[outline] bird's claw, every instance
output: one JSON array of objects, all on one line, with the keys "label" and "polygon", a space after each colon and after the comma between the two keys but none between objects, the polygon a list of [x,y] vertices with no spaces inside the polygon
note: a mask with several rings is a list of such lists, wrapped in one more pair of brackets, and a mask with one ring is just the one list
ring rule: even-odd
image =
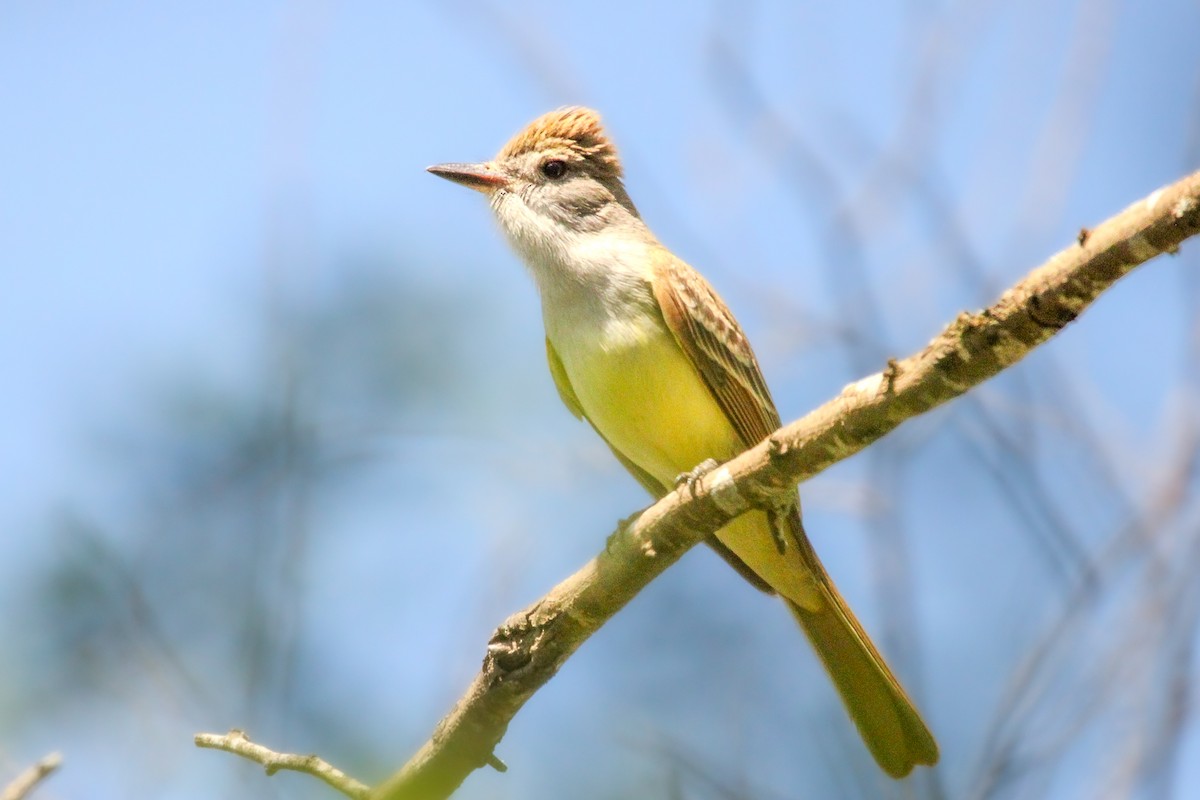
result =
[{"label": "bird's claw", "polygon": [[691,496],[695,496],[697,482],[707,474],[718,466],[718,461],[709,457],[689,471],[681,473],[675,478],[675,485],[676,489],[686,486]]}]

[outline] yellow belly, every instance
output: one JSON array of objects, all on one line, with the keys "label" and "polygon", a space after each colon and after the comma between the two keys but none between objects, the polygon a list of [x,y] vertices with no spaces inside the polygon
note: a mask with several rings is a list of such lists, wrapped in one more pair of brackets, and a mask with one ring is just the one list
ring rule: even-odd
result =
[{"label": "yellow belly", "polygon": [[[632,337],[627,329],[616,343],[614,338],[556,344],[556,349],[584,414],[614,449],[670,489],[678,476],[710,458],[725,462],[746,447],[700,376],[668,330],[647,324]],[[802,564],[794,547],[781,557],[764,513],[754,510],[733,521],[715,535],[779,593],[807,608],[817,602],[812,576]]]},{"label": "yellow belly", "polygon": [[677,476],[709,458],[724,461],[743,449],[735,431],[697,372],[668,331],[652,331],[632,342],[606,349],[596,347],[591,353],[564,352],[564,366],[586,416],[614,448],[669,488]]}]

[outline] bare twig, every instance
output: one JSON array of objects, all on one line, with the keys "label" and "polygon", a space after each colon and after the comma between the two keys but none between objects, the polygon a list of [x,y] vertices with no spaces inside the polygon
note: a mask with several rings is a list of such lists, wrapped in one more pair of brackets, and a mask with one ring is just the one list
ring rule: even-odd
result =
[{"label": "bare twig", "polygon": [[6,786],[0,794],[0,800],[22,800],[27,797],[34,788],[47,777],[61,766],[63,756],[57,752],[52,752],[28,767]]},{"label": "bare twig", "polygon": [[367,797],[370,791],[369,787],[342,772],[314,754],[304,755],[276,752],[249,740],[243,731],[235,729],[226,734],[199,733],[194,737],[195,745],[204,748],[217,749],[236,754],[262,765],[270,776],[281,770],[289,770],[305,773],[316,777],[346,796],[355,800]]}]

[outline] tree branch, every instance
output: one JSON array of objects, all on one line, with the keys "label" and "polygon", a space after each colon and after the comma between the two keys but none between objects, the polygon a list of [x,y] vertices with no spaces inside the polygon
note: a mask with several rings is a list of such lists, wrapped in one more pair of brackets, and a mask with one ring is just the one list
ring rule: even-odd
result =
[{"label": "tree branch", "polygon": [[236,754],[262,765],[270,776],[281,770],[297,771],[314,776],[353,800],[368,797],[369,787],[350,777],[314,754],[304,755],[276,752],[249,740],[244,731],[235,729],[226,734],[200,733],[195,735],[194,742],[198,747],[216,749]]},{"label": "tree branch", "polygon": [[418,753],[371,796],[380,800],[446,797],[475,769],[487,764],[513,716],[583,642],[656,576],[689,549],[749,507],[771,508],[787,502],[795,485],[868,446],[905,420],[935,408],[1011,366],[1076,318],[1098,295],[1138,265],[1164,252],[1174,252],[1183,240],[1200,232],[1200,171],[1154,193],[1088,232],[1021,280],[987,310],[961,314],[923,350],[845,388],[840,395],[702,478],[694,487],[673,492],[616,532],[602,553],[536,603],[507,620],[491,637],[481,672]]},{"label": "tree branch", "polygon": [[63,756],[57,752],[52,752],[28,767],[9,783],[0,793],[0,800],[24,800],[37,785],[61,766]]},{"label": "tree branch", "polygon": [[493,633],[480,671],[464,695],[409,762],[368,795],[373,800],[425,800],[448,797],[472,771],[487,764],[503,768],[493,752],[514,715],[584,641],[687,550],[749,508],[774,508],[789,502],[795,485],[865,448],[905,420],[935,408],[1006,369],[1071,322],[1106,289],[1138,265],[1162,253],[1173,253],[1186,238],[1200,233],[1200,171],[1154,193],[1091,230],[1012,287],[988,310],[962,314],[918,353],[903,360],[890,360],[884,370],[845,387],[840,395],[799,420],[786,425],[763,442],[712,471],[688,488],[677,490],[618,527],[604,551],[530,607],[510,618]]}]

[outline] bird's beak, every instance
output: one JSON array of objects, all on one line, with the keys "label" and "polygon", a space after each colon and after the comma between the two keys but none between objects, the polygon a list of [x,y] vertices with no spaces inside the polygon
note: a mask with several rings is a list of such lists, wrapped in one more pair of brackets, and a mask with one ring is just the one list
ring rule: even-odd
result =
[{"label": "bird's beak", "polygon": [[508,185],[509,181],[508,177],[498,170],[493,162],[481,163],[450,163],[440,164],[428,167],[427,171],[438,176],[483,193],[489,194]]}]

